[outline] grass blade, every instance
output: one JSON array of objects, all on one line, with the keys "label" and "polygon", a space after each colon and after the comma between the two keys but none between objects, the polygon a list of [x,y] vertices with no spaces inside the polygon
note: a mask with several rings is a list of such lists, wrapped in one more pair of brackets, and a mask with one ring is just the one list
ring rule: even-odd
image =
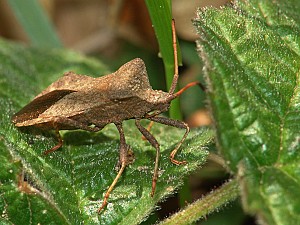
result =
[{"label": "grass blade", "polygon": [[9,0],[8,2],[17,18],[20,23],[28,36],[32,45],[42,47],[61,47],[62,45],[57,35],[45,13],[41,7],[36,0],[29,0],[25,1],[21,0]]}]

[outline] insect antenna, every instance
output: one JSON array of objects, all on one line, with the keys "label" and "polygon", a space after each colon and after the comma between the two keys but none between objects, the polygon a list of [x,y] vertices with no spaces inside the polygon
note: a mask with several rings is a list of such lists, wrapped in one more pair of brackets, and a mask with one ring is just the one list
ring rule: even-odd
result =
[{"label": "insect antenna", "polygon": [[169,92],[171,94],[173,94],[176,88],[178,80],[179,73],[178,72],[178,64],[177,47],[176,33],[175,26],[175,21],[176,20],[172,19],[172,39],[173,43],[174,59],[174,74],[171,86]]},{"label": "insect antenna", "polygon": [[176,20],[172,19],[172,36],[174,55],[174,74],[171,86],[169,92],[170,95],[171,93],[171,96],[169,100],[170,101],[176,98],[180,95],[187,89],[193,86],[198,85],[205,93],[206,88],[199,82],[192,82],[188,84],[184,87],[174,94],[178,81],[179,74],[178,69],[178,62],[177,47],[176,30],[175,25],[175,21]]},{"label": "insect antenna", "polygon": [[176,98],[189,88],[197,85],[203,90],[201,91],[204,91],[205,93],[206,89],[203,85],[203,84],[197,81],[194,82],[191,82],[187,84],[187,85],[182,88],[177,92],[174,94],[173,93],[173,98]]}]

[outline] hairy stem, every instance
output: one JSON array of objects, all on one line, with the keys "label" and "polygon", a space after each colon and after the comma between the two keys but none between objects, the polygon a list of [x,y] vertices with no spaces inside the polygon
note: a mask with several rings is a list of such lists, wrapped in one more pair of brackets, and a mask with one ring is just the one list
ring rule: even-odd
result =
[{"label": "hairy stem", "polygon": [[190,224],[200,219],[205,217],[209,214],[215,211],[224,205],[236,199],[239,195],[239,187],[238,183],[236,179],[232,179],[227,182],[220,187],[204,197],[191,204],[182,210],[170,217],[160,223],[161,225],[174,224]]}]

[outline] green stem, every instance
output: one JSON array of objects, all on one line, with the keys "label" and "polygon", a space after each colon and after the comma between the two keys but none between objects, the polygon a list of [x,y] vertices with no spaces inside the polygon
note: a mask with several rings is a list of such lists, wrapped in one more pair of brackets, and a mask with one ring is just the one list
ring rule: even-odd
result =
[{"label": "green stem", "polygon": [[168,218],[160,223],[161,225],[176,224],[190,224],[197,221],[202,218],[206,217],[209,214],[217,210],[222,206],[226,204],[231,201],[235,200],[240,194],[239,187],[238,183],[236,179],[232,179],[223,185],[219,188],[215,190],[201,199],[198,200],[172,216]]},{"label": "green stem", "polygon": [[[155,32],[159,46],[161,55],[162,56],[165,69],[166,80],[168,90],[170,87],[173,79],[174,73],[174,52],[172,38],[172,32],[171,23],[172,19],[171,6],[171,0],[145,0]],[[182,116],[180,110],[179,101],[180,100],[176,99],[172,101],[171,106],[169,111],[171,118],[181,120]],[[179,63],[177,64],[181,65],[181,55],[179,45],[177,45],[178,59]]]}]

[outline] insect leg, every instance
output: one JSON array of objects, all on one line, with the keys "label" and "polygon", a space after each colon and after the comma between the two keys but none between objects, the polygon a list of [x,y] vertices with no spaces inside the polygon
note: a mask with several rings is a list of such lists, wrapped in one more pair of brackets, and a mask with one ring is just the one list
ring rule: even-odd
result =
[{"label": "insect leg", "polygon": [[145,128],[140,124],[140,120],[138,119],[136,119],[135,122],[136,125],[139,130],[143,135],[150,143],[156,150],[156,155],[154,172],[152,180],[152,189],[151,194],[152,198],[155,192],[157,179],[158,179],[158,167],[160,155],[160,148],[159,144],[153,135]]},{"label": "insect leg", "polygon": [[45,151],[44,154],[45,155],[55,151],[61,147],[62,147],[63,143],[63,140],[60,134],[59,133],[59,127],[69,126],[71,127],[75,127],[79,129],[95,132],[100,130],[102,128],[96,127],[90,127],[85,124],[69,118],[65,117],[54,117],[52,121],[51,122],[53,127],[54,127],[56,135],[59,143],[50,149]]},{"label": "insect leg", "polygon": [[164,117],[150,117],[152,118],[148,118],[149,120],[170,126],[185,129],[186,131],[184,135],[180,141],[176,146],[174,150],[171,152],[169,157],[170,157],[171,162],[177,165],[185,164],[187,162],[185,161],[179,161],[175,159],[174,159],[177,152],[180,147],[186,138],[190,130],[187,124],[181,121],[168,118]]},{"label": "insect leg", "polygon": [[56,123],[58,127],[63,127],[64,125],[78,129],[86,130],[87,131],[96,132],[102,129],[103,128],[97,127],[91,127],[85,123],[82,122],[75,119],[64,117],[56,117],[53,122],[55,125]]},{"label": "insect leg", "polygon": [[[151,129],[154,123],[155,122],[151,121],[150,122],[147,127],[146,130],[150,132]],[[142,138],[143,140],[147,140],[143,134]]]},{"label": "insect leg", "polygon": [[123,129],[122,124],[115,124],[119,132],[120,136],[120,151],[119,162],[121,166],[119,171],[118,172],[118,173],[114,180],[108,189],[104,197],[103,202],[101,206],[97,211],[99,214],[103,208],[107,205],[107,201],[109,197],[111,192],[116,184],[118,180],[121,176],[128,162],[127,157],[129,148],[130,150],[130,146],[126,144],[126,142],[124,133]]},{"label": "insect leg", "polygon": [[44,155],[46,155],[57,150],[58,149],[63,145],[63,141],[61,135],[59,134],[59,130],[57,129],[56,128],[55,132],[58,139],[58,144],[51,148],[51,149],[44,151]]}]

